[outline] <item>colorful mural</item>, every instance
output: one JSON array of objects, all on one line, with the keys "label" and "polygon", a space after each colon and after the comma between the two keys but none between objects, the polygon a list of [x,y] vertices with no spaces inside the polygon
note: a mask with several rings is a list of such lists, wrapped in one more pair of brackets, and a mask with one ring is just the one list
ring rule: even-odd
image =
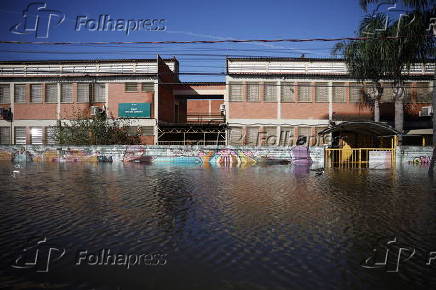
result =
[{"label": "colorful mural", "polygon": [[[258,164],[288,164],[292,161],[291,147],[239,147],[241,148],[227,147],[211,148],[196,146],[188,147],[174,146],[144,146],[140,145],[130,146],[94,146],[82,147],[76,146],[66,147],[25,145],[26,146],[0,146],[0,160],[10,160],[15,162],[121,162],[175,164],[191,164],[206,167],[246,167]],[[317,157],[316,158],[322,157],[323,148],[311,147],[310,154],[314,153]]]}]

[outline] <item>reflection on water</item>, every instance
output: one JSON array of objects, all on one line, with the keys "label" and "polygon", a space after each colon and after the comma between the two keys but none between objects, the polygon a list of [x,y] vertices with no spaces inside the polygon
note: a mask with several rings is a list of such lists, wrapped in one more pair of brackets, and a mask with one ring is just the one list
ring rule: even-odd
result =
[{"label": "reflection on water", "polygon": [[[257,166],[246,168],[213,168],[130,164],[56,164],[50,163],[26,164],[14,178],[11,174],[14,164],[2,163],[0,169],[2,184],[0,195],[0,288],[16,286],[22,289],[54,288],[61,289],[356,289],[399,289],[434,288],[436,284],[436,266],[425,266],[425,258],[419,256],[426,250],[436,251],[435,191],[436,185],[427,178],[425,168],[407,166],[394,172],[390,170],[331,170],[319,175],[304,166]],[[379,238],[393,237],[420,250],[415,259],[405,262],[398,273],[388,273],[379,269],[364,269],[359,264],[372,253],[373,245]],[[128,269],[121,266],[74,266],[78,252],[85,250],[95,253],[102,249],[124,254],[163,253],[167,255],[167,264],[163,266],[139,266]],[[66,255],[52,265],[49,273],[38,273],[33,269],[14,269],[10,267],[23,248],[45,236],[55,246],[66,249]]]}]

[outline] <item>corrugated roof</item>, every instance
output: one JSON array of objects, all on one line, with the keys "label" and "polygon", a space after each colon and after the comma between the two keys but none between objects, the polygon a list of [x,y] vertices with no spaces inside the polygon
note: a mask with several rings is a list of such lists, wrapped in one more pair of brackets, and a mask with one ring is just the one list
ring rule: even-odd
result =
[{"label": "corrugated roof", "polygon": [[[137,62],[157,62],[156,58],[148,58],[146,59],[92,59],[86,60],[82,59],[80,60],[18,60],[4,61],[0,61],[0,64],[53,64],[76,63],[121,63],[128,62],[126,63]],[[165,59],[162,60],[166,61],[173,61],[177,62],[179,61],[175,58],[169,58]]]}]

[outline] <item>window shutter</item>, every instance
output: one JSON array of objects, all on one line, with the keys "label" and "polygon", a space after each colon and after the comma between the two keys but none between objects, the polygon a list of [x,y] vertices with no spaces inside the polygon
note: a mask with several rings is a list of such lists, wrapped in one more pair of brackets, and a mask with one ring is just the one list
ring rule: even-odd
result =
[{"label": "window shutter", "polygon": [[26,143],[26,128],[24,127],[15,127],[15,144],[20,145],[25,145]]},{"label": "window shutter", "polygon": [[46,100],[44,100],[48,103],[56,103],[57,101],[58,89],[58,85],[56,84],[47,84],[46,87]]},{"label": "window shutter", "polygon": [[83,83],[77,85],[77,102],[83,103],[87,103],[89,102],[90,88],[89,84]]},{"label": "window shutter", "polygon": [[55,135],[55,127],[46,127],[46,142],[48,145],[52,145],[56,144]]},{"label": "window shutter", "polygon": [[43,128],[41,127],[32,127],[31,130],[31,144],[38,145],[42,145],[43,143]]},{"label": "window shutter", "polygon": [[293,145],[292,138],[293,140],[294,132],[294,128],[292,127],[281,127],[280,141],[280,145],[282,146],[286,146]]},{"label": "window shutter", "polygon": [[0,85],[0,103],[3,104],[9,104],[10,102],[10,89],[9,85]]},{"label": "window shutter", "polygon": [[277,98],[276,83],[265,83],[264,87],[265,89],[265,101],[270,102],[277,102]]},{"label": "window shutter", "polygon": [[243,100],[242,95],[242,84],[232,83],[230,85],[230,90],[229,88],[230,95],[229,97],[230,101],[241,101]]},{"label": "window shutter", "polygon": [[257,127],[247,127],[247,145],[255,146],[259,145],[257,143],[259,128]]},{"label": "window shutter", "polygon": [[14,95],[15,103],[25,103],[25,85],[15,85],[14,88]]},{"label": "window shutter", "polygon": [[334,83],[333,86],[333,102],[336,103],[345,103],[345,84],[343,83]]},{"label": "window shutter", "polygon": [[299,83],[298,89],[299,95],[299,102],[310,102],[312,101],[311,96],[311,88],[310,83]]},{"label": "window shutter", "polygon": [[145,92],[154,92],[154,83],[149,82],[147,83],[142,83],[142,91]]},{"label": "window shutter", "polygon": [[281,102],[294,102],[294,89],[292,84],[286,83],[282,83],[281,90]]},{"label": "window shutter", "polygon": [[138,83],[134,82],[129,82],[125,83],[125,91],[128,92],[137,92],[138,90]]},{"label": "window shutter", "polygon": [[41,85],[31,85],[31,102],[34,103],[40,103],[42,102],[41,91]]},{"label": "window shutter", "polygon": [[229,140],[230,145],[242,145],[243,137],[243,133],[242,128],[238,127],[232,127],[230,131],[230,140]]},{"label": "window shutter", "polygon": [[316,102],[323,103],[329,102],[329,91],[328,84],[326,83],[316,83]]},{"label": "window shutter", "polygon": [[64,103],[72,103],[72,84],[61,84],[61,102]]},{"label": "window shutter", "polygon": [[361,101],[361,94],[362,86],[357,83],[350,83],[350,103],[360,103]]},{"label": "window shutter", "polygon": [[94,102],[106,102],[105,93],[105,84],[97,83],[99,84],[95,84],[95,98]]},{"label": "window shutter", "polygon": [[0,144],[3,145],[9,145],[10,143],[10,127],[0,127]]},{"label": "window shutter", "polygon": [[247,100],[250,102],[255,102],[259,101],[259,85],[256,83],[250,83],[252,84],[248,84],[247,89],[248,93]]}]

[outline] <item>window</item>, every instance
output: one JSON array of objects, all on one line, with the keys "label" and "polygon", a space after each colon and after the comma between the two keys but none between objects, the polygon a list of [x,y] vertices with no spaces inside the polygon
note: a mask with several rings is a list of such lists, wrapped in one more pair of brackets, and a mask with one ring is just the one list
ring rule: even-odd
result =
[{"label": "window", "polygon": [[31,103],[40,103],[42,102],[41,89],[42,91],[41,85],[37,84],[39,85],[34,84],[36,85],[31,85]]},{"label": "window", "polygon": [[393,100],[393,84],[391,83],[384,83],[382,84],[383,88],[383,94],[381,97],[381,102],[392,102]]},{"label": "window", "polygon": [[0,127],[0,144],[3,145],[9,145],[11,140],[10,137],[10,127]]},{"label": "window", "polygon": [[15,103],[25,103],[25,85],[15,85],[14,88],[14,97]]},{"label": "window", "polygon": [[47,127],[45,128],[46,138],[46,144],[48,145],[52,145],[56,144],[55,133],[55,127]]},{"label": "window", "polygon": [[263,144],[261,145],[273,146],[271,145],[276,145],[277,141],[277,127],[269,126],[268,127],[264,127],[263,130],[264,134],[260,137],[263,139]]},{"label": "window", "polygon": [[359,103],[361,102],[362,94],[362,87],[360,84],[356,83],[350,83],[350,103]]},{"label": "window", "polygon": [[84,83],[81,83],[77,84],[77,102],[82,103],[88,103],[89,101],[90,92],[90,88],[89,84]]},{"label": "window", "polygon": [[247,85],[247,101],[250,102],[258,102],[259,100],[259,84],[255,83],[251,83]]},{"label": "window", "polygon": [[15,127],[15,144],[20,145],[25,145],[26,143],[26,127]]},{"label": "window", "polygon": [[232,127],[230,131],[230,136],[229,141],[230,145],[242,145],[243,141],[243,132],[242,128],[238,127]]},{"label": "window", "polygon": [[42,145],[43,143],[43,128],[41,127],[32,127],[31,130],[31,144],[38,145]]},{"label": "window", "polygon": [[242,84],[238,83],[231,83],[229,89],[229,100],[232,101],[243,101],[242,90]]},{"label": "window", "polygon": [[154,136],[154,127],[152,126],[144,126],[142,127],[141,128],[141,132],[142,136]]},{"label": "window", "polygon": [[324,103],[329,102],[329,90],[328,83],[316,83],[316,89],[315,87],[316,95],[316,102],[319,102]]},{"label": "window", "polygon": [[293,102],[295,101],[293,84],[289,83],[282,83],[281,88],[281,102]]},{"label": "window", "polygon": [[128,92],[137,92],[138,90],[138,83],[134,82],[129,82],[125,83],[125,91]]},{"label": "window", "polygon": [[319,146],[324,145],[326,142],[325,138],[323,137],[325,136],[318,135],[320,132],[328,128],[329,127],[316,127],[315,131],[316,133],[316,137],[315,135],[317,142],[317,144],[315,145]]},{"label": "window", "polygon": [[299,102],[312,102],[311,93],[311,84],[309,83],[300,83],[298,84]]},{"label": "window", "polygon": [[147,83],[142,83],[142,92],[154,92],[154,83],[149,82]]},{"label": "window", "polygon": [[258,145],[258,136],[259,128],[257,127],[247,127],[247,145],[256,146]]},{"label": "window", "polygon": [[416,102],[419,103],[431,103],[432,101],[432,91],[429,82],[418,82],[416,85]]},{"label": "window", "polygon": [[10,102],[10,86],[8,85],[0,85],[0,103],[3,104],[9,104]]},{"label": "window", "polygon": [[47,84],[46,87],[46,93],[45,102],[50,103],[57,103],[58,93],[58,84]]},{"label": "window", "polygon": [[96,84],[95,85],[94,91],[95,95],[94,102],[106,102],[106,94],[105,90],[106,88],[105,84],[98,84],[100,83]]},{"label": "window", "polygon": [[265,93],[265,98],[264,96],[265,102],[277,102],[277,96],[276,83],[265,83],[264,87]]},{"label": "window", "polygon": [[294,135],[294,128],[292,127],[281,127],[280,140],[280,146],[290,146],[294,145],[293,139]]},{"label": "window", "polygon": [[308,137],[312,135],[311,132],[311,128],[309,127],[299,127],[298,130],[298,135],[299,137],[304,136]]},{"label": "window", "polygon": [[71,103],[73,102],[72,97],[72,84],[61,84],[61,103]]},{"label": "window", "polygon": [[333,102],[336,103],[345,103],[345,84],[343,83],[334,83],[333,86]]}]

